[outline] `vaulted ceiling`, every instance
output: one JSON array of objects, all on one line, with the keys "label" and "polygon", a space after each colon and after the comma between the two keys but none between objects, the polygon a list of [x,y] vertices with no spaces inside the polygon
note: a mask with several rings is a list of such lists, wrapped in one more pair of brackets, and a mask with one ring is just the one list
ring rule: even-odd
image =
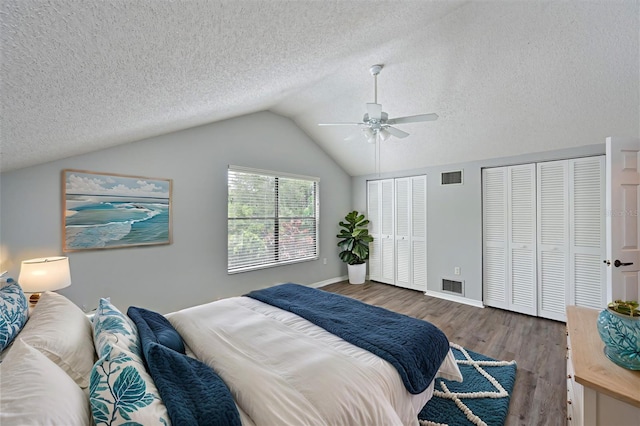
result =
[{"label": "vaulted ceiling", "polygon": [[640,133],[640,50],[639,46],[640,8],[638,0],[577,2],[503,1],[342,1],[76,0],[0,0],[1,64],[0,170],[8,171],[266,109],[291,118],[352,176],[374,172],[374,147],[360,136],[344,141],[358,128],[317,126],[319,122],[360,121],[373,97],[373,81],[368,67],[382,62],[385,66],[378,79],[378,100],[390,117],[436,112],[439,121],[396,126],[412,134],[404,139],[392,138],[380,144],[381,171],[401,170],[599,143],[609,135],[636,136]]}]

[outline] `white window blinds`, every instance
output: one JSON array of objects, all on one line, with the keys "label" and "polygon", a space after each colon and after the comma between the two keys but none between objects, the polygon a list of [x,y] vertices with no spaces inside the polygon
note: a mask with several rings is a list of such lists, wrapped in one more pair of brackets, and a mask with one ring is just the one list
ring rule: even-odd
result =
[{"label": "white window blinds", "polygon": [[228,173],[228,273],[235,273],[264,268],[290,263],[318,259],[318,213],[319,209],[318,192],[319,179],[317,178],[233,166],[229,166]]}]

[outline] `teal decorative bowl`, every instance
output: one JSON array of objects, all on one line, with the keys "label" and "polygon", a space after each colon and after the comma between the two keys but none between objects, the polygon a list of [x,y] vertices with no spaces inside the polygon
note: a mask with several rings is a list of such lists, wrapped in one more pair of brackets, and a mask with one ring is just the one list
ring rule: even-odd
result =
[{"label": "teal decorative bowl", "polygon": [[605,345],[604,352],[609,359],[618,365],[627,369],[634,370],[640,370],[640,317],[631,317],[620,314],[607,308],[602,311],[598,316],[597,325],[598,331],[601,338]]}]

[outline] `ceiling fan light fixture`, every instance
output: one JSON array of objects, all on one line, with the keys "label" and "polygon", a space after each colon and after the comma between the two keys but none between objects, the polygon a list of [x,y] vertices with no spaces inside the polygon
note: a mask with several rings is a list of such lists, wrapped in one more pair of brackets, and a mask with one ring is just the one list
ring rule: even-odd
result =
[{"label": "ceiling fan light fixture", "polygon": [[376,136],[373,130],[369,127],[366,127],[362,129],[362,131],[365,137],[369,143],[374,143],[376,138]]},{"label": "ceiling fan light fixture", "polygon": [[385,141],[390,138],[391,134],[385,129],[382,129],[379,133],[380,137],[382,141]]}]

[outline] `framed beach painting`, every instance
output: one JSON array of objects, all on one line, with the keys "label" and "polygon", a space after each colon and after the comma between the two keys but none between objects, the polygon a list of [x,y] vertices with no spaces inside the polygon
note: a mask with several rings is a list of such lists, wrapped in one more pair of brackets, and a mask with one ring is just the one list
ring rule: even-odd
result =
[{"label": "framed beach painting", "polygon": [[171,204],[172,180],[112,174],[67,169],[62,171],[63,197],[63,251],[67,252],[85,250],[120,248],[147,245],[171,244],[172,239],[171,218]]}]

